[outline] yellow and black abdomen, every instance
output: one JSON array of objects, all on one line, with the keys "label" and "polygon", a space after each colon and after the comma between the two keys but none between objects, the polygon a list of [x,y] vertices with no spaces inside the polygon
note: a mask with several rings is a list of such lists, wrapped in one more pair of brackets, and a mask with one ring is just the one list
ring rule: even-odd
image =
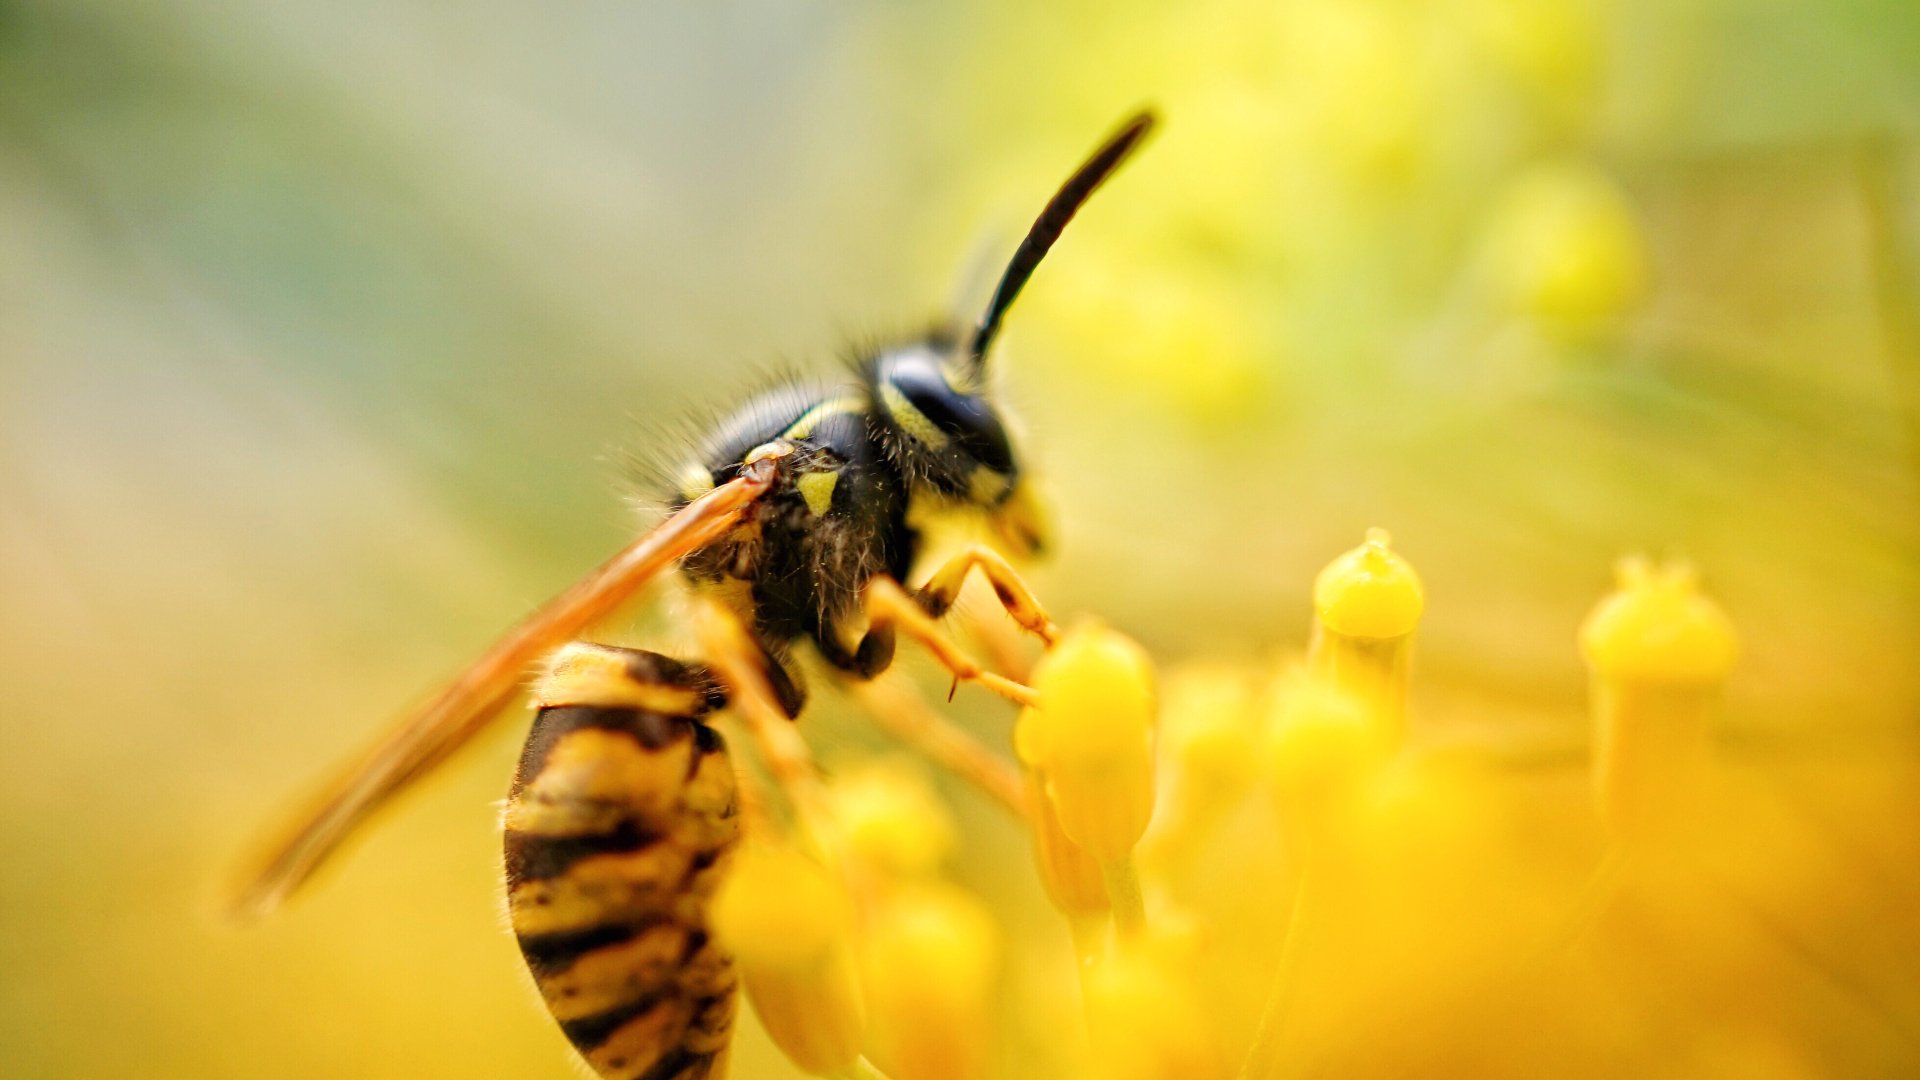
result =
[{"label": "yellow and black abdomen", "polygon": [[700,720],[720,696],[703,670],[652,653],[576,644],[563,651],[536,695],[539,712],[525,747],[504,814],[506,882],[511,925],[539,990],[565,1034],[598,1075],[614,1080],[694,1080],[723,1077],[735,1006],[733,963],[709,939],[706,917],[708,899],[740,830],[734,774],[721,735]]}]

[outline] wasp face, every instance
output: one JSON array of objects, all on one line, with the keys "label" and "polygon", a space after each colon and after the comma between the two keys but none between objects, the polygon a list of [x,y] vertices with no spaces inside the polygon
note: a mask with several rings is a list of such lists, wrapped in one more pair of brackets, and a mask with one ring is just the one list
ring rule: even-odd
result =
[{"label": "wasp face", "polygon": [[884,352],[871,363],[870,375],[876,419],[884,430],[894,458],[915,488],[986,511],[1004,540],[1019,553],[1031,553],[1042,547],[1042,533],[1001,413],[985,389],[978,365],[937,337]]},{"label": "wasp face", "polygon": [[985,394],[976,375],[954,360],[937,342],[928,341],[883,353],[874,363],[874,396],[884,423],[896,440],[897,455],[909,474],[948,495],[989,508],[997,506],[1011,489],[1018,475],[1011,444],[998,411]]}]

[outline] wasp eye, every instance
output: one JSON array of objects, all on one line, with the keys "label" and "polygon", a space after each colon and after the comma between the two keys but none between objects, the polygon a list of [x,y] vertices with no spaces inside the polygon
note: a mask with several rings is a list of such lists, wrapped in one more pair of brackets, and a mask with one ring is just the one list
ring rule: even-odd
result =
[{"label": "wasp eye", "polygon": [[964,477],[979,465],[1009,477],[1015,470],[1010,440],[997,412],[984,395],[957,389],[939,359],[928,351],[916,350],[883,358],[877,374],[879,396],[894,426],[951,474]]}]

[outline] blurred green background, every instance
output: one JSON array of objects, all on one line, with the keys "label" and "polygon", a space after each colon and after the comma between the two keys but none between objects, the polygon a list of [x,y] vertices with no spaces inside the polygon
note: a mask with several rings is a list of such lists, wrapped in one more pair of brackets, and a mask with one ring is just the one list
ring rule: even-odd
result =
[{"label": "blurred green background", "polygon": [[[1150,4],[278,4],[255,0],[0,0],[0,661],[9,780],[0,819],[0,1071],[9,1076],[572,1076],[501,923],[493,814],[515,752],[517,722],[428,785],[280,920],[244,933],[217,925],[214,898],[240,851],[302,785],[506,624],[630,536],[625,459],[671,448],[683,418],[729,402],[770,366],[827,372],[856,343],[977,303],[976,253],[1006,251],[1054,184],[1127,109],[1154,102],[1165,129],[1069,233],[1010,320],[1001,372],[1060,515],[1060,551],[1034,577],[1059,613],[1098,612],[1166,658],[1257,658],[1304,642],[1313,572],[1375,524],[1427,577],[1415,738],[1470,742],[1519,768],[1579,772],[1586,718],[1574,629],[1626,550],[1687,554],[1731,613],[1747,644],[1726,712],[1730,748],[1768,762],[1813,815],[1882,823],[1867,847],[1892,890],[1913,890],[1915,795],[1897,782],[1915,763],[1920,521],[1920,8],[1902,0],[1825,3],[1514,0]],[[1042,926],[1018,831],[967,791],[952,792],[970,832],[957,875],[999,907]],[[873,739],[828,702],[809,729],[827,747]],[[743,1032],[737,1075],[783,1075],[757,1031]],[[1010,718],[963,690],[960,714],[997,739]],[[1845,782],[1808,779],[1810,764],[1835,762]]]}]

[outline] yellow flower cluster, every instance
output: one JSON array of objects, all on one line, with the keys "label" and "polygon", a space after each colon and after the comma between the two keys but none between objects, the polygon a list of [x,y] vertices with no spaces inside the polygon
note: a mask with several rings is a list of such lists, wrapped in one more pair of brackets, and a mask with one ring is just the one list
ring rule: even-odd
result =
[{"label": "yellow flower cluster", "polygon": [[[940,876],[956,830],[920,770],[891,758],[836,771],[827,787],[824,853],[747,849],[716,906],[715,924],[740,957],[752,1003],[790,1059],[816,1075],[964,1080],[992,1075],[1074,1075],[1099,1080],[1451,1073],[1536,1076],[1576,1064],[1635,1061],[1639,1050],[1604,1046],[1613,1019],[1584,1010],[1622,962],[1601,941],[1642,928],[1622,911],[1706,910],[1740,888],[1700,866],[1706,825],[1746,811],[1718,801],[1711,710],[1737,654],[1732,627],[1687,566],[1624,561],[1617,590],[1599,602],[1575,638],[1593,670],[1593,814],[1534,820],[1535,795],[1485,749],[1411,737],[1407,705],[1413,647],[1427,595],[1418,574],[1379,530],[1329,564],[1314,585],[1315,625],[1307,655],[1263,669],[1207,663],[1172,672],[1162,717],[1154,665],[1139,644],[1095,621],[1064,633],[1031,673],[1039,704],[1022,711],[1014,738],[1040,880],[1076,949],[1078,972],[1026,979],[1008,1005],[1004,915]],[[1006,1062],[1002,1037],[1026,1015],[1054,1016],[1047,1060]]]},{"label": "yellow flower cluster", "polygon": [[999,928],[980,901],[938,876],[952,843],[955,827],[921,772],[901,759],[880,759],[835,776],[825,791],[826,820],[812,822],[826,851],[808,852],[769,826],[737,854],[711,909],[715,933],[738,960],[746,993],[770,1038],[793,1063],[812,1076],[855,1078],[886,1076],[924,1080],[964,1080],[985,1075],[989,1006],[998,968]]}]

